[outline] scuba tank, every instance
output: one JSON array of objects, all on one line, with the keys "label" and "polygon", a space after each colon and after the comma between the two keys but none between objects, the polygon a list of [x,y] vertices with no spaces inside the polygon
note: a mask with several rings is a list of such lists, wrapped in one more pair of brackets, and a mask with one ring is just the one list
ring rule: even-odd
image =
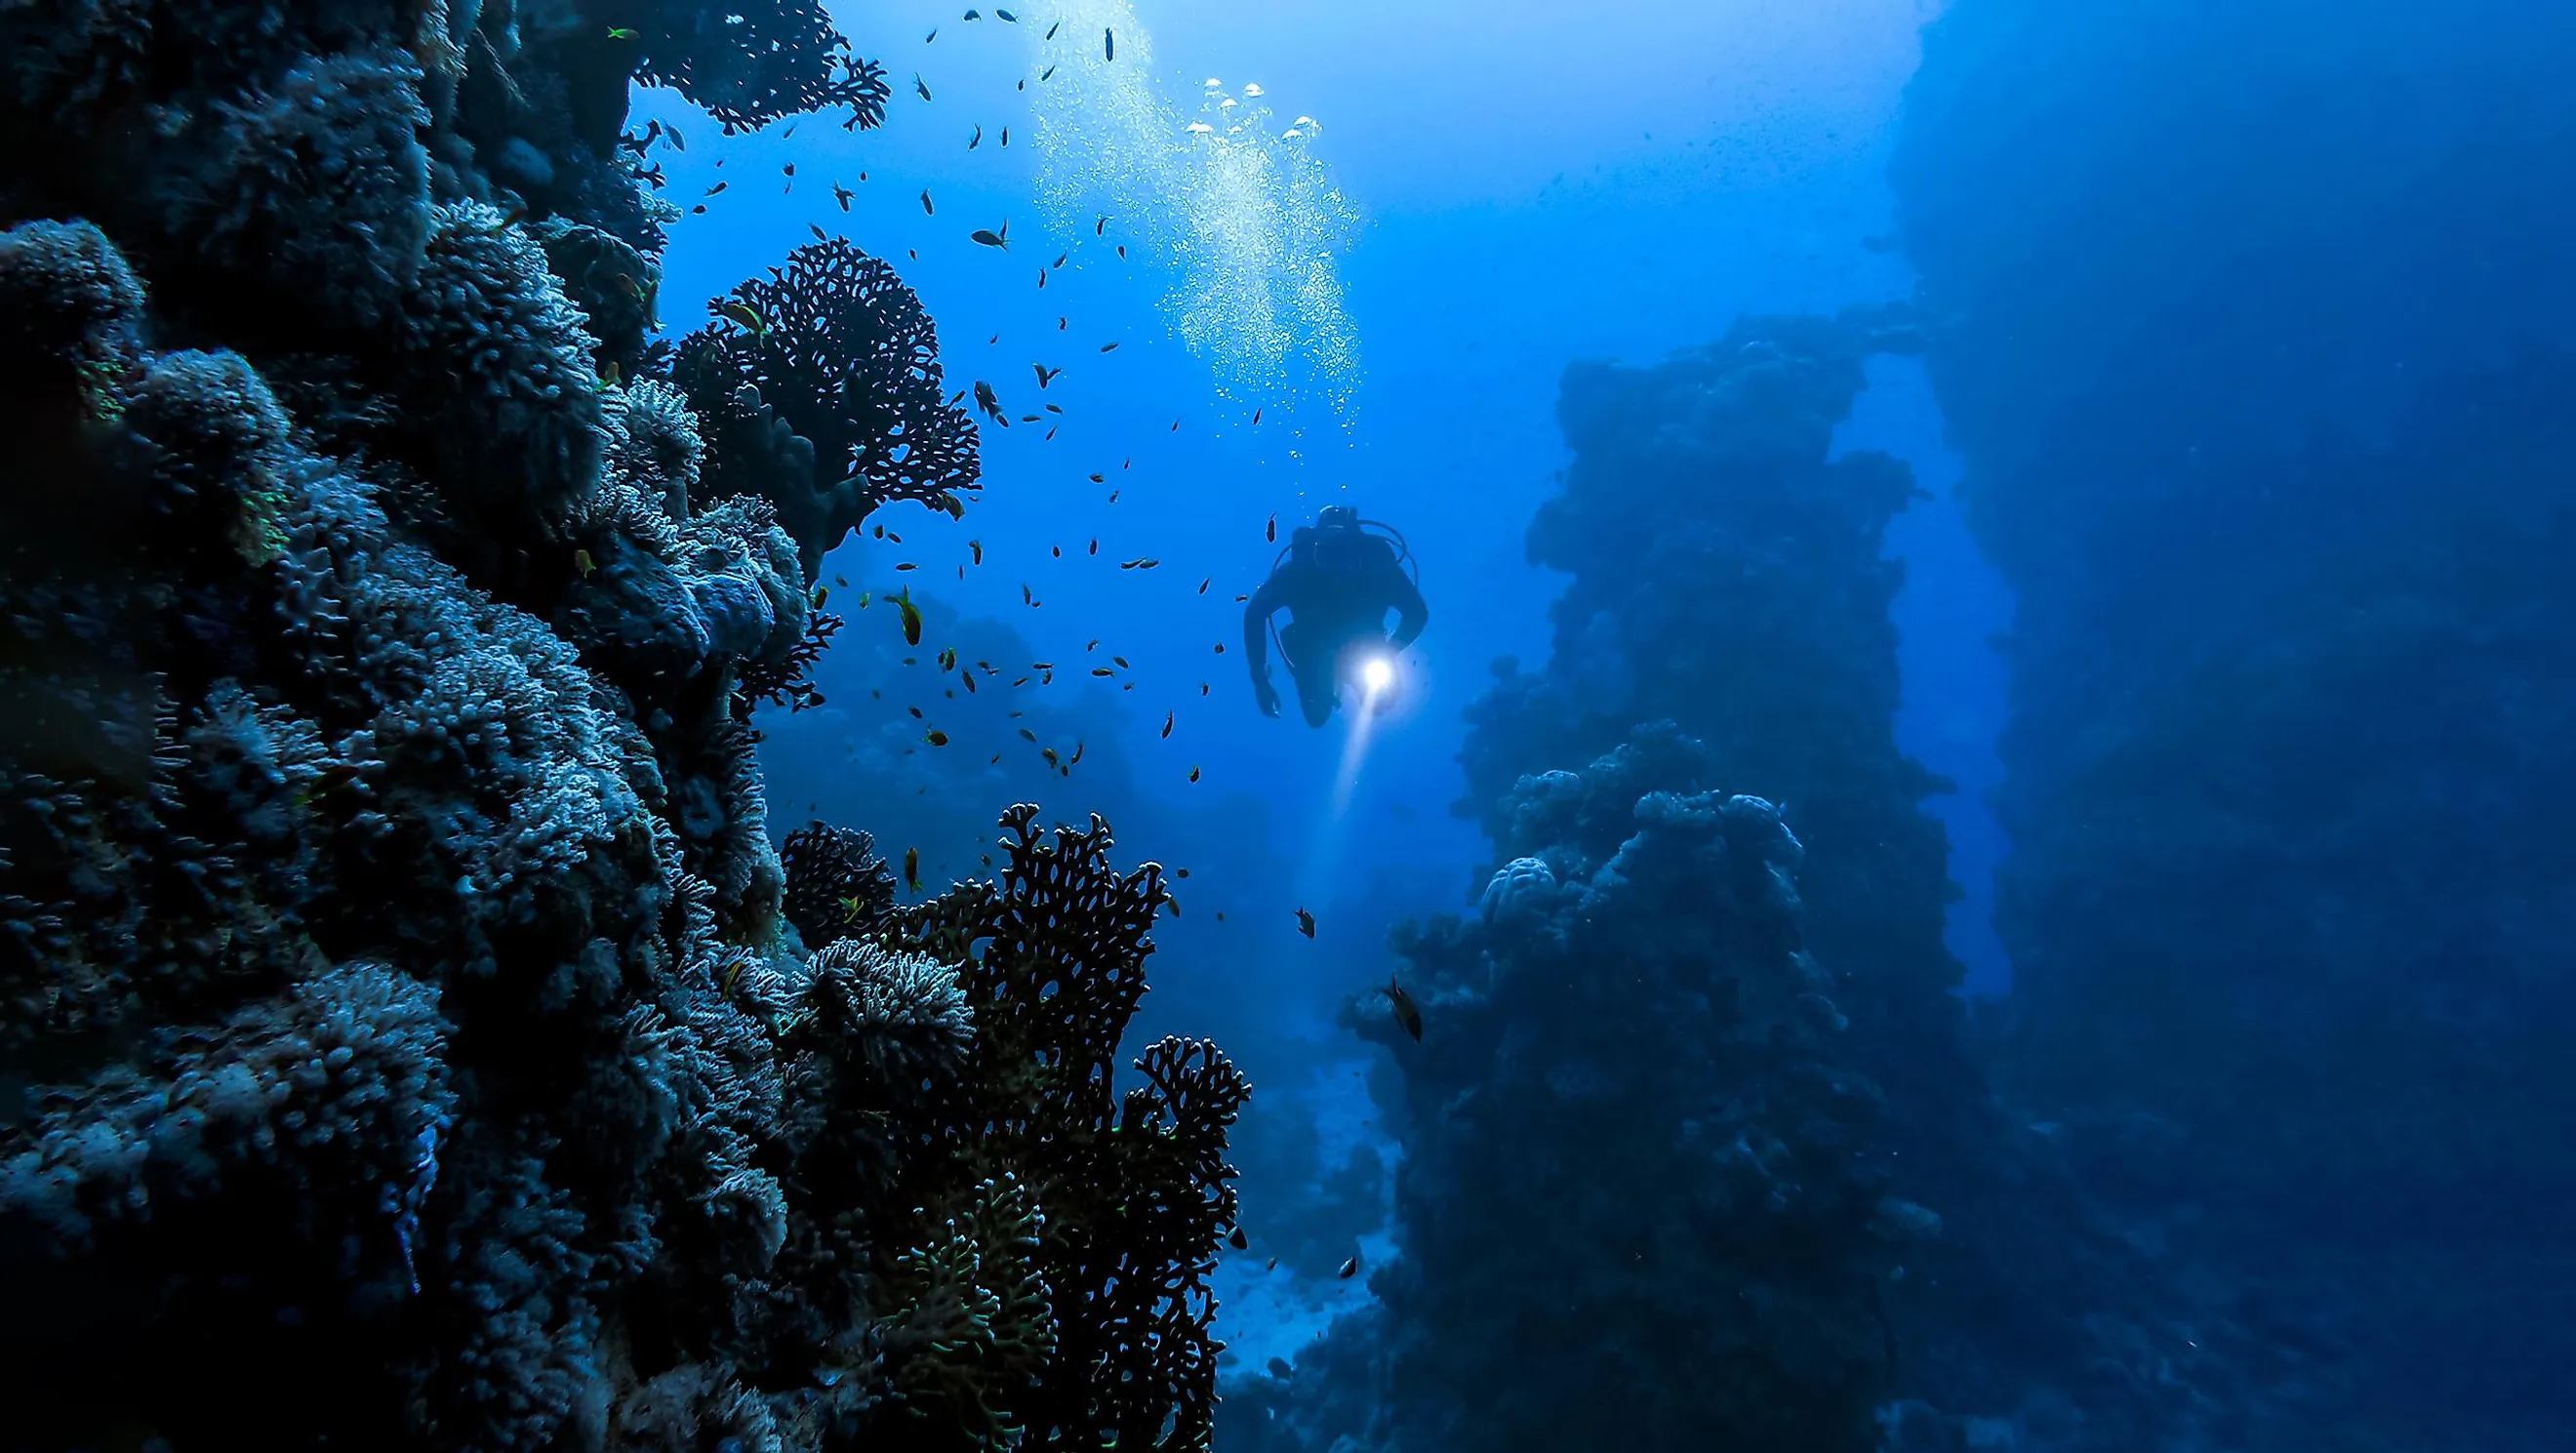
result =
[{"label": "scuba tank", "polygon": [[[1418,592],[1420,588],[1418,565],[1403,534],[1392,526],[1381,521],[1360,519],[1353,528],[1362,538],[1377,542],[1391,549],[1398,567],[1403,570]],[[1323,558],[1320,548],[1326,543],[1326,534],[1308,527],[1297,532],[1304,539],[1294,538],[1275,555],[1272,570],[1274,576],[1302,547],[1312,552],[1310,556],[1319,567],[1337,572],[1346,567],[1334,565]],[[1289,670],[1295,671],[1296,663],[1286,648],[1274,614],[1268,623],[1274,653]]]},{"label": "scuba tank", "polygon": [[[1417,563],[1404,536],[1392,526],[1380,521],[1363,519],[1357,522],[1356,530],[1365,538],[1377,541],[1391,548],[1397,563],[1418,590],[1420,583]],[[1272,570],[1273,574],[1291,558],[1300,547],[1300,542],[1294,539],[1275,556]],[[1325,541],[1320,532],[1310,532],[1306,544],[1319,547]],[[1318,554],[1316,558],[1319,565],[1327,564]]]}]

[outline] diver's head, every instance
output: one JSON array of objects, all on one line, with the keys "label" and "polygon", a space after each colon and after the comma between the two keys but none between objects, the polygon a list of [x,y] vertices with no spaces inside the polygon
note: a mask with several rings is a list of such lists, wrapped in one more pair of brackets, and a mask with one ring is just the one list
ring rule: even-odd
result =
[{"label": "diver's head", "polygon": [[1334,505],[1323,508],[1316,517],[1316,528],[1322,532],[1335,532],[1358,529],[1360,518],[1356,509],[1346,505]]}]

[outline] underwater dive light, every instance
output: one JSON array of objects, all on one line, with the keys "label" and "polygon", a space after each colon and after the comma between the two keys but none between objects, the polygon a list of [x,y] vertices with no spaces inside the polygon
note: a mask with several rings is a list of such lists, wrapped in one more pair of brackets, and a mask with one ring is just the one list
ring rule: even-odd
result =
[{"label": "underwater dive light", "polygon": [[1392,684],[1394,675],[1393,668],[1388,659],[1382,656],[1370,657],[1362,669],[1362,681],[1369,694],[1373,696],[1383,692]]}]

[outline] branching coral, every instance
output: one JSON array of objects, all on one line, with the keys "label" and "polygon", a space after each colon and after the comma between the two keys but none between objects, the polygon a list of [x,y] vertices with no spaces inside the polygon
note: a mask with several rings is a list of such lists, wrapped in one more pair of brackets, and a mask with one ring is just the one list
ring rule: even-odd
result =
[{"label": "branching coral", "polygon": [[[755,494],[771,501],[802,552],[810,581],[822,557],[875,508],[893,500],[912,500],[954,512],[977,477],[976,431],[964,411],[945,402],[935,329],[910,288],[886,264],[838,238],[798,248],[770,277],[741,283],[725,303],[747,307],[760,322],[754,329],[718,324],[689,335],[679,347],[676,377],[699,412],[714,454],[705,482],[714,494]],[[782,424],[807,443],[807,450],[782,454],[770,440]]]}]

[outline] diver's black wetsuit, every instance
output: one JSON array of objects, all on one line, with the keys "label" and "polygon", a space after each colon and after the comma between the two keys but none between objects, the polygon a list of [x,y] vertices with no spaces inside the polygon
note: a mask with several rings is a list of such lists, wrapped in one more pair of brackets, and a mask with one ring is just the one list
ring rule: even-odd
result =
[{"label": "diver's black wetsuit", "polygon": [[[1371,648],[1401,651],[1420,635],[1427,622],[1427,606],[1390,542],[1361,529],[1355,513],[1338,508],[1325,510],[1316,527],[1300,527],[1292,536],[1289,551],[1248,603],[1244,619],[1244,643],[1257,700],[1265,714],[1276,715],[1279,703],[1268,677],[1268,624],[1271,616],[1284,608],[1292,615],[1279,637],[1308,724],[1323,726],[1337,705],[1337,683],[1351,675]],[[1392,637],[1385,632],[1385,616],[1391,609],[1400,616]]]}]

